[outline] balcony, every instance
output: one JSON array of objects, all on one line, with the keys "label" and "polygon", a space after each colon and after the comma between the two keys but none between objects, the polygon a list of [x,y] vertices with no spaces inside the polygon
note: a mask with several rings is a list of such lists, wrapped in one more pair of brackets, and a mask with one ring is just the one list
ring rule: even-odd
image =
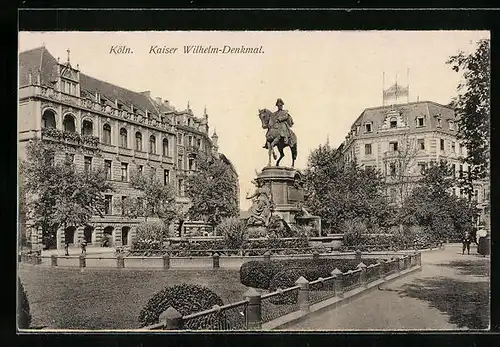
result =
[{"label": "balcony", "polygon": [[55,142],[64,143],[70,145],[88,147],[88,148],[97,149],[99,144],[99,138],[91,135],[81,135],[77,133],[65,131],[53,128],[41,128],[42,140],[47,140]]}]

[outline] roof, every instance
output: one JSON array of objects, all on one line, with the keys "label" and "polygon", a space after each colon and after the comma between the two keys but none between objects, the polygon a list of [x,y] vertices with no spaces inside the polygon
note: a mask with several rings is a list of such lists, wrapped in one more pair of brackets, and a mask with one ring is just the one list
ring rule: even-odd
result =
[{"label": "roof", "polygon": [[[147,110],[154,113],[174,111],[174,108],[165,104],[158,105],[147,93],[136,92],[95,78],[82,73],[80,73],[80,87],[82,96],[94,99],[97,92],[106,99],[108,103],[113,104],[116,99],[123,104],[128,110],[132,105],[136,108],[143,111]],[[48,51],[45,47],[39,47],[27,51],[21,52],[19,56],[19,85],[27,85],[29,82],[29,76],[30,72],[34,81],[40,70],[41,84],[50,86],[57,78],[58,62]]]},{"label": "roof", "polygon": [[227,156],[221,153],[219,153],[219,156],[222,161],[227,165],[230,166],[231,170],[237,175],[237,172],[234,166],[231,161],[227,158]]}]

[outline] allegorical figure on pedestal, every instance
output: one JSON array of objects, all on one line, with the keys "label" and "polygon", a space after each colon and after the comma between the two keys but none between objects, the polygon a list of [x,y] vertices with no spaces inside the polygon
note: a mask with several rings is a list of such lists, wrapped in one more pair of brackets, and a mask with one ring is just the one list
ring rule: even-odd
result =
[{"label": "allegorical figure on pedestal", "polygon": [[251,181],[256,185],[256,189],[254,193],[250,195],[247,192],[246,199],[252,199],[253,201],[252,205],[248,211],[250,215],[247,221],[247,225],[256,226],[262,225],[263,226],[268,226],[272,213],[272,201],[270,187],[262,182]]},{"label": "allegorical figure on pedestal", "polygon": [[284,103],[282,99],[278,98],[276,102],[277,111],[273,112],[267,109],[263,109],[259,110],[259,117],[262,123],[262,128],[267,129],[266,138],[266,142],[263,147],[268,150],[269,161],[267,166],[271,166],[271,155],[276,159],[276,155],[274,152],[274,147],[277,146],[280,156],[276,162],[276,166],[279,166],[279,164],[284,155],[283,149],[286,147],[290,147],[292,155],[292,168],[297,156],[297,138],[295,134],[291,129],[294,123],[292,118],[288,111],[283,109]]}]

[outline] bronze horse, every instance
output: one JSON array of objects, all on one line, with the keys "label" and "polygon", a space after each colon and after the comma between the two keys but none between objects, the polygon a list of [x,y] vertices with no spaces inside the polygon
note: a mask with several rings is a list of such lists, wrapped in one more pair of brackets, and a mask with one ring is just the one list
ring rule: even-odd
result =
[{"label": "bronze horse", "polygon": [[283,123],[278,122],[273,112],[267,109],[261,109],[259,112],[259,117],[262,123],[262,128],[267,129],[266,138],[266,144],[265,148],[267,148],[269,157],[268,166],[271,166],[271,154],[275,160],[276,156],[274,149],[275,145],[278,149],[280,156],[276,162],[276,166],[278,166],[285,155],[283,149],[286,147],[290,147],[292,158],[292,167],[294,167],[294,163],[297,157],[297,138],[294,132],[288,128],[290,134],[288,143],[285,143],[285,139],[282,133]]}]

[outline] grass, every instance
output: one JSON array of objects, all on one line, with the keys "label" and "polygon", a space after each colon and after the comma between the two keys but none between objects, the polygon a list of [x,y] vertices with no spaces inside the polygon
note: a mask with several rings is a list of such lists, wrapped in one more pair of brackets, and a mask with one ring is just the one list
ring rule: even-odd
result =
[{"label": "grass", "polygon": [[138,317],[140,311],[154,293],[167,286],[183,283],[197,284],[206,286],[218,294],[225,304],[241,300],[247,288],[239,282],[239,272],[232,270],[202,270],[198,271],[184,270],[155,271],[139,270],[85,270],[81,272],[76,269],[58,269],[46,268],[28,265],[21,265],[19,269],[19,275],[27,293],[33,318],[31,327],[48,327],[58,329],[83,329],[87,330],[116,329],[132,329],[139,328]]}]

